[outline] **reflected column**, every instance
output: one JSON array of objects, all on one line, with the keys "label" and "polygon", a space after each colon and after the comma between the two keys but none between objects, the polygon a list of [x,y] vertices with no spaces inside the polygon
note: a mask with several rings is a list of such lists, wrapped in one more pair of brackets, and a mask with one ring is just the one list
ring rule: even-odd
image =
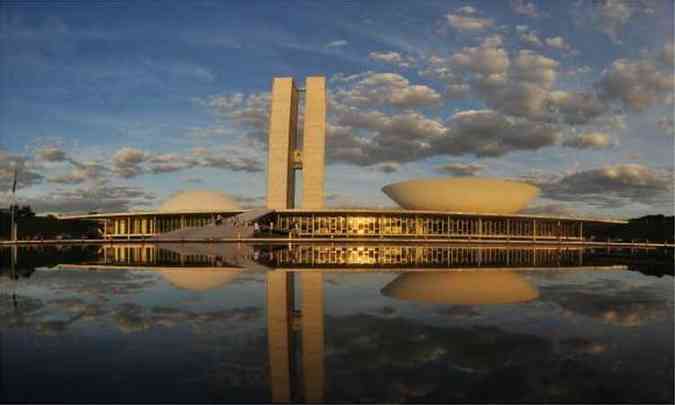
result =
[{"label": "reflected column", "polygon": [[294,296],[293,273],[280,271],[268,271],[266,288],[267,300],[267,323],[268,351],[270,367],[269,375],[273,402],[287,402],[291,401],[292,373],[292,361],[293,351],[292,341],[293,337],[291,325],[294,305]]},{"label": "reflected column", "polygon": [[323,286],[323,272],[301,272],[302,288],[302,364],[304,387],[304,402],[322,402],[324,397],[325,372],[324,367],[324,309]]}]

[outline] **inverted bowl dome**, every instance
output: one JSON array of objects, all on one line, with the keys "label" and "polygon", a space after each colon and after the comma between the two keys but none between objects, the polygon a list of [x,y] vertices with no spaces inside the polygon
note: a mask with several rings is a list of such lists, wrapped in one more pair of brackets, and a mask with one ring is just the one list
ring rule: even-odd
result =
[{"label": "inverted bowl dome", "polygon": [[168,199],[159,207],[159,211],[164,212],[199,211],[215,211],[238,210],[240,208],[236,201],[224,193],[220,192],[204,190],[197,190],[195,191],[186,191],[177,193]]},{"label": "inverted bowl dome", "polygon": [[383,187],[382,191],[404,209],[478,213],[489,213],[508,214],[515,213],[525,208],[530,201],[538,195],[539,189],[532,185],[522,182],[488,178],[460,177],[442,177],[427,179],[419,179],[390,184]]}]

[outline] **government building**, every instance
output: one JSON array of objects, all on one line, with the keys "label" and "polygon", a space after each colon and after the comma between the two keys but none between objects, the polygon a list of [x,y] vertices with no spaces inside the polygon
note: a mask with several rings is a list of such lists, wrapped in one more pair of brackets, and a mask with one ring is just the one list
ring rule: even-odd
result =
[{"label": "government building", "polygon": [[[528,183],[494,178],[464,177],[442,177],[412,180],[386,185],[381,190],[401,208],[397,209],[335,209],[326,207],[324,186],[326,145],[326,82],[324,77],[307,77],[303,88],[298,88],[293,78],[277,78],[273,79],[268,136],[266,207],[257,209],[243,209],[230,197],[219,191],[192,191],[179,193],[165,201],[156,211],[113,213],[62,216],[61,219],[88,219],[100,221],[100,233],[104,239],[143,240],[233,240],[302,238],[324,240],[372,239],[376,240],[537,241],[584,241],[584,227],[627,223],[619,220],[518,214],[539,194],[538,188]],[[302,187],[302,198],[296,208],[296,189]],[[302,183],[296,182],[296,172],[302,170]],[[300,132],[297,124],[302,121],[304,126]]]}]

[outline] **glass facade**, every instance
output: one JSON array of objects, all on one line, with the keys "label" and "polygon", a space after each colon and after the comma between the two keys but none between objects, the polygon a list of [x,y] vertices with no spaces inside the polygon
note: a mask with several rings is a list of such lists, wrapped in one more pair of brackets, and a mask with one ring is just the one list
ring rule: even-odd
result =
[{"label": "glass facade", "polygon": [[[475,239],[518,240],[581,240],[583,228],[581,220],[549,218],[467,215],[435,213],[418,214],[409,212],[335,212],[327,211],[305,212],[279,211],[259,220],[261,226],[278,236],[284,235],[306,238],[402,238],[471,240]],[[104,220],[104,234],[106,238],[127,238],[150,237],[154,235],[194,227],[200,227],[215,222],[218,213],[203,214],[159,215],[137,215],[109,217]],[[224,218],[233,213],[221,214]]]},{"label": "glass facade", "polygon": [[427,238],[478,239],[519,239],[578,240],[582,238],[582,221],[575,220],[517,217],[494,217],[471,215],[422,214],[406,213],[383,213],[363,214],[319,212],[307,213],[279,212],[276,216],[273,226],[276,232],[289,233],[298,237],[394,237]]},{"label": "glass facade", "polygon": [[[271,268],[324,268],[345,267],[386,269],[391,268],[508,267],[572,267],[585,265],[584,250],[580,248],[512,247],[441,246],[386,244],[361,244],[351,245],[313,244],[294,244],[290,246],[269,246],[245,250],[241,253],[250,257]],[[152,245],[117,244],[102,247],[102,264],[120,265],[181,266],[229,266],[223,260],[223,256],[217,254],[184,254]]]},{"label": "glass facade", "polygon": [[143,237],[150,237],[157,234],[169,232],[192,227],[201,227],[210,223],[214,223],[218,215],[225,217],[233,215],[232,213],[210,213],[206,214],[191,214],[169,215],[140,215],[118,216],[107,218],[103,220],[103,229],[105,238],[111,238],[126,237],[130,238]]},{"label": "glass facade", "polygon": [[507,267],[554,266],[554,267],[583,265],[583,249],[577,249],[498,247],[413,246],[390,245],[346,245],[342,246],[326,245],[297,245],[284,249],[272,250],[268,259],[271,266],[278,267],[303,267],[314,268],[340,266],[368,267],[373,266],[378,268],[421,267],[488,267],[492,266]]}]

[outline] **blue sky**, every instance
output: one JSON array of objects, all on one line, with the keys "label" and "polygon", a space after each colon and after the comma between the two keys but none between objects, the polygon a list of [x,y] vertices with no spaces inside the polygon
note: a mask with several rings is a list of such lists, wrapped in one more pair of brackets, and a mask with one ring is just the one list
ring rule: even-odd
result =
[{"label": "blue sky", "polygon": [[238,197],[243,205],[262,205],[265,181],[265,136],[269,90],[273,76],[293,76],[301,83],[307,75],[325,75],[329,81],[329,116],[327,188],[330,206],[392,206],[379,189],[387,183],[418,177],[473,175],[524,179],[540,186],[542,192],[529,211],[616,217],[673,212],[673,4],[669,1],[520,1],[502,1],[240,2],[3,2],[0,6],[0,195],[7,200],[14,164],[21,167],[18,200],[44,212],[111,211],[152,208],[177,190],[217,189]]}]

